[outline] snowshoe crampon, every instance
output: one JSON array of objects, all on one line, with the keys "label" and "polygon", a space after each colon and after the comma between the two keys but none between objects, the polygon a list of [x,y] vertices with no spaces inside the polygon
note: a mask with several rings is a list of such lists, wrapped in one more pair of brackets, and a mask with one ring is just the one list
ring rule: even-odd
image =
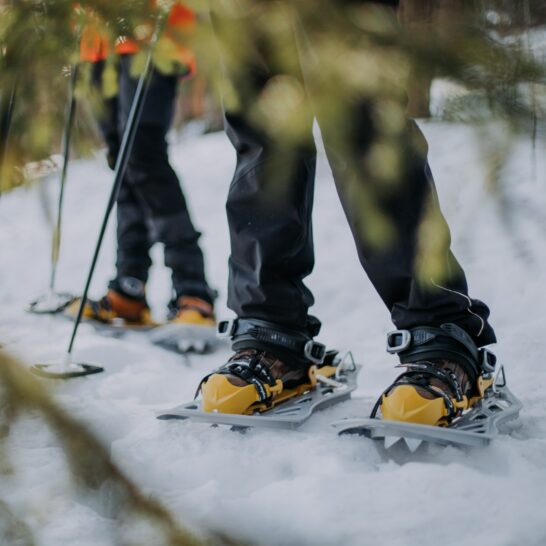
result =
[{"label": "snowshoe crampon", "polygon": [[[357,377],[360,367],[355,364],[352,353],[348,352],[343,357],[339,357],[337,352],[333,351],[327,353],[324,364],[310,367],[309,380],[293,388],[282,389],[279,381],[272,387],[266,386],[265,401],[253,383],[238,389],[237,404],[239,408],[242,400],[247,409],[242,413],[233,413],[212,411],[204,406],[202,399],[181,405],[166,413],[159,415],[158,419],[188,419],[215,424],[229,425],[242,428],[253,427],[285,428],[292,429],[299,427],[316,411],[349,399],[352,393],[357,387]],[[229,396],[227,396],[225,407],[229,412]],[[210,388],[214,389],[215,385],[211,383]]]},{"label": "snowshoe crampon", "polygon": [[518,418],[522,405],[507,387],[504,369],[500,366],[495,376],[480,378],[484,383],[483,395],[470,408],[445,426],[436,426],[376,418],[343,420],[334,424],[340,435],[354,434],[366,437],[383,443],[387,450],[403,444],[412,452],[417,450],[423,442],[445,446],[466,447],[478,447],[488,445],[493,438],[510,430],[509,423]]}]

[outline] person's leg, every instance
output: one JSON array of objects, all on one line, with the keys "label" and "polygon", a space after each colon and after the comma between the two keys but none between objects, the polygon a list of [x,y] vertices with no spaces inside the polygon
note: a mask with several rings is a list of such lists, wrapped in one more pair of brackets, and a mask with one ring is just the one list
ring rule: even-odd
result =
[{"label": "person's leg", "polygon": [[[151,262],[149,255],[149,250],[151,245],[143,207],[131,185],[124,179],[117,200],[117,231],[116,276],[110,283],[110,288],[134,298],[140,292],[140,299],[144,298],[144,286],[148,277],[148,272]],[[92,73],[92,82],[97,90],[100,101],[97,105],[96,117],[107,148],[107,161],[110,168],[114,171],[121,139],[120,124],[120,107],[121,101],[119,93],[112,97],[106,98],[102,97],[102,79],[105,66],[103,60],[93,64]],[[139,291],[136,282],[124,282],[125,278],[140,280],[141,285]]]},{"label": "person's leg", "polygon": [[[126,179],[123,183],[128,185],[151,229],[150,238],[154,241],[163,243],[165,248],[165,263],[172,271],[173,287],[177,297],[186,296],[194,296],[212,303],[213,293],[209,287],[205,278],[203,254],[198,244],[199,234],[192,224],[186,203],[178,178],[169,163],[166,135],[172,121],[177,82],[176,76],[166,76],[154,71],[142,113],[128,165]],[[120,62],[120,128],[124,127],[129,114],[138,79],[131,76],[130,72],[132,57],[122,56]]]},{"label": "person's leg", "polygon": [[119,279],[130,277],[138,279],[145,285],[148,279],[148,274],[151,263],[149,252],[152,242],[149,236],[149,229],[147,225],[143,206],[132,186],[123,181],[117,200],[117,233],[116,279],[110,285],[119,284]]},{"label": "person's leg", "polygon": [[[243,414],[255,402],[273,403],[280,391],[285,396],[294,396],[299,391],[285,392],[295,385],[308,384],[311,361],[322,362],[324,347],[311,341],[321,328],[318,320],[307,315],[314,298],[303,282],[313,269],[314,261],[311,215],[313,200],[316,152],[312,136],[312,116],[308,108],[298,66],[286,72],[263,30],[269,14],[266,8],[277,3],[265,3],[247,11],[248,5],[240,5],[223,13],[219,3],[212,3],[212,18],[222,55],[227,85],[233,93],[224,97],[226,131],[237,153],[237,164],[227,200],[227,212],[231,242],[229,269],[228,305],[238,316],[233,323],[220,323],[219,330],[231,339],[234,354],[225,365],[208,376],[201,383],[204,410]],[[275,82],[300,92],[298,127],[299,139],[287,134],[285,139],[269,132],[274,126],[265,127],[258,118],[275,116],[263,101]],[[248,55],[243,60],[239,55],[242,50]],[[297,64],[297,57],[293,51],[291,57]]]},{"label": "person's leg", "polygon": [[103,94],[103,78],[105,67],[105,61],[99,61],[92,64],[91,81],[94,88],[96,101],[93,101],[95,111],[94,113],[107,149],[107,162],[110,168],[114,170],[120,143],[121,136],[119,133],[118,121],[119,109],[119,98],[118,94],[111,97],[105,97]]},{"label": "person's leg", "polygon": [[[435,326],[450,322],[462,327],[479,346],[495,342],[495,335],[487,321],[489,311],[485,304],[469,297],[465,274],[450,250],[449,229],[441,212],[432,176],[427,160],[427,143],[414,121],[402,119],[401,126],[395,134],[389,134],[384,125],[386,119],[380,115],[390,108],[393,116],[403,114],[400,89],[386,89],[371,99],[357,93],[342,95],[335,105],[336,112],[332,115],[332,104],[323,100],[325,82],[312,64],[320,61],[312,51],[317,51],[316,36],[323,40],[325,35],[317,32],[317,26],[310,32],[300,26],[298,36],[305,78],[322,134],[338,192],[351,228],[362,265],[388,309],[397,328],[404,329],[426,325]],[[338,17],[343,16],[347,31],[359,32],[338,3],[336,7]],[[421,237],[434,238],[436,243],[430,252],[423,252]],[[379,146],[388,151],[394,149],[394,153],[381,157]],[[424,234],[423,220],[429,221],[430,231]],[[396,164],[394,173],[384,162],[390,161]],[[328,19],[315,20],[315,24],[329,25]],[[393,2],[382,2],[390,7]],[[371,58],[372,64],[380,60]]]},{"label": "person's leg", "polygon": [[[398,355],[406,369],[382,395],[371,413],[374,417],[380,408],[384,419],[432,425],[446,425],[470,408],[481,397],[495,363],[495,357],[481,346],[496,342],[494,331],[488,323],[489,309],[481,301],[470,299],[464,272],[450,250],[450,232],[439,207],[438,198],[428,164],[426,141],[415,123],[405,118],[402,89],[397,87],[396,77],[389,78],[389,62],[395,62],[400,50],[389,51],[388,32],[396,32],[395,25],[374,28],[383,34],[381,45],[371,39],[351,40],[362,32],[353,22],[353,13],[345,12],[342,2],[331,1],[336,18],[317,17],[308,25],[309,12],[299,25],[300,49],[306,82],[321,129],[328,157],[344,209],[353,233],[361,263],[390,312],[397,331],[389,333],[387,340],[388,351]],[[334,108],[324,102],[328,85],[317,66],[325,67],[317,53],[324,42],[339,34],[340,30],[355,57],[366,60],[370,78],[376,78],[371,90],[363,80],[360,86],[344,88],[343,80],[338,83]],[[380,2],[360,2],[368,11],[369,20],[373,20],[373,10],[381,10],[381,19],[375,19],[376,25],[393,14]]]},{"label": "person's leg", "polygon": [[[425,155],[408,150],[407,164],[403,171],[400,187],[396,192],[383,195],[381,191],[374,195],[374,190],[361,186],[362,179],[347,178],[343,168],[332,157],[332,148],[328,151],[338,191],[354,237],[360,261],[371,281],[391,313],[392,321],[398,329],[406,329],[421,325],[435,325],[451,322],[457,324],[466,330],[480,346],[495,343],[495,336],[488,322],[489,310],[483,302],[469,297],[465,274],[450,249],[450,238],[449,229],[441,212],[431,172]],[[388,240],[377,242],[367,234],[372,227],[364,220],[355,204],[370,199],[371,193],[376,212],[388,221]],[[438,237],[440,248],[435,248],[433,256],[419,254],[419,239],[425,215],[431,217],[431,230],[425,237]],[[413,122],[408,122],[408,140],[421,132]],[[439,278],[419,276],[418,270],[433,270],[438,271]],[[434,258],[434,267],[429,267],[422,261]],[[324,140],[328,148],[328,137]]]},{"label": "person's leg", "polygon": [[[228,195],[227,212],[231,242],[231,253],[229,263],[228,306],[241,318],[260,319],[298,330],[308,328],[308,309],[313,303],[313,297],[303,281],[312,271],[314,258],[311,216],[313,199],[316,153],[312,137],[312,116],[303,100],[302,107],[303,119],[299,131],[306,136],[297,144],[273,137],[255,119],[257,105],[267,83],[283,73],[270,49],[271,45],[262,35],[252,33],[253,26],[246,20],[216,11],[213,5],[213,22],[223,57],[226,81],[237,96],[224,98],[226,132],[237,152],[237,164]],[[238,60],[235,51],[239,44],[233,41],[234,36],[244,36],[247,51],[252,52],[248,59]],[[301,81],[299,70],[290,75],[297,82]],[[252,13],[251,17],[264,15]]]}]

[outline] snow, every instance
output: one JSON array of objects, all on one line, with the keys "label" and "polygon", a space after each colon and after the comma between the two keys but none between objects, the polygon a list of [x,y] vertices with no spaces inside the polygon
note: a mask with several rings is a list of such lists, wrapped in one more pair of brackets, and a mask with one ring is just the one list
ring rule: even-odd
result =
[{"label": "snow", "polygon": [[[539,142],[534,164],[530,139],[517,138],[506,156],[497,191],[488,189],[483,156],[501,134],[502,126],[481,134],[467,127],[431,122],[421,124],[430,144],[430,157],[444,211],[452,229],[454,251],[466,269],[472,295],[489,303],[499,340],[494,350],[506,367],[510,387],[524,402],[520,428],[480,450],[434,449],[405,463],[384,460],[369,440],[336,436],[329,424],[339,418],[366,416],[379,393],[395,377],[394,360],[384,353],[385,335],[391,328],[389,316],[360,267],[324,156],[320,153],[315,212],[316,269],[308,281],[318,301],[313,311],[324,323],[321,339],[333,347],[350,348],[364,367],[354,399],[317,415],[298,432],[254,430],[244,435],[191,422],[165,422],[154,419],[158,412],[192,398],[200,378],[227,358],[227,348],[212,355],[183,357],[150,345],[137,332],[120,339],[101,337],[90,325],[82,325],[75,347],[76,360],[104,365],[106,374],[49,386],[57,400],[98,435],[120,467],[146,491],[169,507],[181,521],[225,531],[259,545],[423,545],[470,543],[487,545],[544,544],[546,539],[543,499],[546,488],[546,390],[545,341],[546,207],[544,142]],[[54,205],[58,182],[54,177],[40,186],[15,191],[0,198],[0,341],[28,363],[61,359],[68,343],[72,323],[59,318],[32,316],[23,310],[30,300],[46,291],[49,277],[50,231],[43,204]],[[21,417],[9,436],[8,449],[15,474],[0,476],[0,498],[39,535],[39,546],[113,545],[115,525],[108,515],[108,494],[92,502],[72,488],[59,442],[37,416]],[[234,154],[223,133],[176,141],[171,150],[171,160],[182,178],[197,226],[202,230],[209,277],[220,293],[218,315],[230,316],[224,304],[229,244],[223,205],[234,166]],[[112,179],[102,157],[72,162],[69,173],[57,289],[81,292]],[[161,249],[156,247],[149,291],[155,316],[160,317],[170,296],[169,274],[162,265]],[[111,221],[90,295],[99,298],[114,270],[114,229]]]}]

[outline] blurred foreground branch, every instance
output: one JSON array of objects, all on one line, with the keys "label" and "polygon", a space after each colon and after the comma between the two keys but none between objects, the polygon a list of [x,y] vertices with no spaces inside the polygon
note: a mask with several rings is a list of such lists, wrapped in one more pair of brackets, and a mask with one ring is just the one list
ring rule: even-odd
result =
[{"label": "blurred foreground branch", "polygon": [[[340,101],[347,98],[347,93],[367,93],[371,100],[383,97],[393,78],[388,73],[385,79],[380,73],[397,71],[398,84],[409,91],[410,114],[427,116],[428,91],[432,77],[447,78],[469,90],[469,99],[455,104],[462,112],[453,114],[453,119],[485,121],[502,117],[515,126],[527,121],[536,108],[539,119],[544,113],[545,67],[516,40],[500,38],[493,21],[508,17],[517,29],[519,8],[502,1],[463,2],[459,0],[403,0],[401,14],[404,27],[395,29],[374,3],[325,0],[307,3],[300,0],[213,2],[212,7],[237,23],[231,37],[221,29],[219,42],[210,24],[208,3],[201,0],[187,0],[186,4],[195,9],[199,18],[195,33],[181,35],[176,39],[198,51],[200,82],[206,81],[227,100],[234,94],[224,79],[218,54],[231,51],[229,63],[244,66],[256,52],[252,50],[250,37],[260,35],[259,41],[267,44],[280,70],[291,71],[294,61],[282,33],[295,24],[287,14],[293,9],[310,36],[317,35],[315,55],[319,60],[324,77],[331,80],[320,100]],[[97,0],[80,3],[83,7],[75,9],[72,0],[19,0],[0,7],[0,96],[7,97],[15,81],[19,95],[12,122],[13,126],[7,157],[9,165],[19,165],[44,158],[58,150],[68,86],[68,66],[78,62],[79,43],[78,30],[88,24],[94,24],[112,45],[119,36],[137,40],[155,17],[148,0],[138,0],[110,3]],[[88,115],[79,118],[74,139],[81,149],[95,144],[91,121]],[[537,25],[544,12],[531,1],[527,20]],[[90,82],[83,75],[77,89],[79,98],[88,94]],[[169,66],[159,50],[154,58],[163,71]],[[8,188],[18,181],[5,176],[1,187]],[[532,105],[529,96],[530,84],[539,98]],[[335,87],[337,95],[331,95],[331,87]],[[116,65],[113,56],[109,66]],[[111,79],[111,70],[104,75]],[[196,103],[195,110],[204,109]]]},{"label": "blurred foreground branch", "polygon": [[[36,412],[55,433],[65,453],[72,476],[80,491],[87,494],[108,495],[109,517],[114,518],[120,527],[117,531],[120,545],[191,546],[234,543],[215,535],[208,538],[200,538],[182,527],[161,503],[146,495],[112,462],[106,449],[84,426],[71,417],[55,402],[41,382],[36,379],[15,359],[0,350],[0,449],[9,436],[9,427],[16,415],[29,411]],[[0,536],[18,537],[25,546],[33,545],[30,529],[13,515],[7,505],[0,500]],[[4,470],[9,461],[0,461]]]},{"label": "blurred foreground branch", "polygon": [[[407,177],[408,158],[426,155],[426,144],[407,129],[408,90],[413,113],[425,112],[428,105],[427,91],[432,77],[451,81],[462,91],[448,103],[444,116],[451,121],[469,123],[484,129],[484,160],[489,162],[490,188],[495,188],[510,143],[518,132],[531,132],[546,116],[546,70],[542,57],[518,35],[500,33],[495,16],[519,20],[507,2],[446,0],[442,2],[406,0],[402,14],[410,23],[400,27],[393,9],[376,2],[329,0],[253,0],[217,1],[187,0],[186,4],[196,11],[198,24],[193,33],[180,36],[181,43],[192,47],[199,61],[200,80],[213,88],[230,114],[243,115],[254,130],[265,133],[280,158],[268,176],[275,191],[283,192],[297,149],[312,147],[310,126],[314,115],[330,128],[327,147],[348,170],[354,195],[351,201],[365,240],[372,245],[389,245],[396,237],[391,220],[382,212],[381,204],[398,195]],[[66,0],[19,0],[9,8],[4,7],[0,23],[0,45],[2,49],[0,92],[5,93],[16,78],[23,97],[14,115],[13,142],[7,154],[12,165],[49,154],[61,127],[67,86],[62,67],[78,61],[73,2]],[[113,3],[94,1],[85,3],[112,43],[118,36],[137,38],[153,16],[147,0]],[[528,0],[527,21],[539,22],[542,11]],[[77,89],[81,97],[90,90],[84,69]],[[89,19],[88,9],[77,11],[77,27]],[[425,218],[424,241],[435,229],[435,223]],[[170,63],[162,63],[160,50],[154,59],[162,71]],[[358,154],[350,140],[358,140]],[[103,79],[113,79],[107,69]],[[104,80],[104,90],[113,88]],[[81,144],[85,130],[80,126]],[[197,111],[205,105],[195,102]],[[115,66],[114,55],[108,62]]]}]

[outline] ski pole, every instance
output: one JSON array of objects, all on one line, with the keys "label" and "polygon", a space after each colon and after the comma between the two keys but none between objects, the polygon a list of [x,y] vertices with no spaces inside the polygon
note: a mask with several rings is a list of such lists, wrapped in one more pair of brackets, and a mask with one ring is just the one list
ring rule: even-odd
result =
[{"label": "ski pole", "polygon": [[62,145],[63,163],[60,178],[59,196],[57,210],[57,217],[56,224],[54,228],[51,255],[51,270],[49,287],[51,295],[54,291],[56,274],[60,251],[61,237],[62,213],[65,185],[70,152],[71,136],[76,108],[75,88],[77,80],[78,70],[77,65],[73,65],[71,69],[71,73],[69,89],[69,98],[62,141]]},{"label": "ski pole", "polygon": [[148,53],[144,70],[138,81],[137,88],[132,103],[116,162],[114,180],[97,241],[78,311],[66,355],[65,366],[69,365],[75,339],[82,316],[88,293],[111,211],[116,201],[126,170],[144,103],[149,86],[152,67],[153,44]]}]

